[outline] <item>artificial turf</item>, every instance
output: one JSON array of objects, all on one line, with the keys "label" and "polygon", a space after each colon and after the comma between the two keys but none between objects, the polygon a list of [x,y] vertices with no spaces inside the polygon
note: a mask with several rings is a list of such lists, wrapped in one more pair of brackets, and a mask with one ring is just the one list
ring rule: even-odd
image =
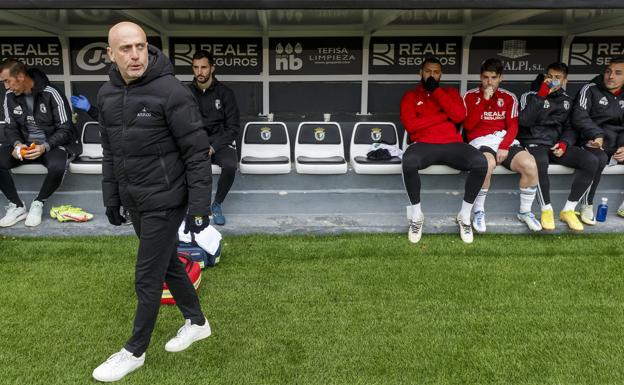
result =
[{"label": "artificial turf", "polygon": [[[175,307],[162,307],[144,367],[122,380],[121,384],[271,384],[584,384],[624,384],[624,237],[620,235],[502,235],[478,236],[472,245],[463,245],[456,235],[426,235],[418,245],[410,245],[405,235],[380,235],[227,237],[220,266],[204,271],[199,294],[214,335],[181,353],[165,353],[164,344],[184,322]],[[0,384],[92,384],[91,370],[120,349],[131,331],[136,302],[133,287],[133,268],[137,239],[127,237],[41,238],[5,238],[0,239],[1,278],[0,331]]]}]

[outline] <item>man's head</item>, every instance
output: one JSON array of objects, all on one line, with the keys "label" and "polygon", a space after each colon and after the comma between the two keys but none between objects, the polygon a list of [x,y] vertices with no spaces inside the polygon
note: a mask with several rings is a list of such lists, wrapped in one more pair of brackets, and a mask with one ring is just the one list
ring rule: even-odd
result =
[{"label": "man's head", "polygon": [[147,69],[148,63],[148,45],[146,35],[142,28],[136,24],[131,22],[120,22],[109,29],[107,52],[111,61],[116,63],[120,73],[125,82],[128,83],[141,77]]},{"label": "man's head", "polygon": [[196,82],[200,84],[205,84],[211,81],[213,75],[215,70],[214,59],[212,55],[208,52],[204,50],[200,50],[193,56],[192,61],[192,68]]},{"label": "man's head", "polygon": [[620,56],[612,59],[609,65],[605,71],[603,77],[603,81],[606,88],[611,92],[617,91],[621,89],[624,85],[624,56]]},{"label": "man's head", "polygon": [[547,72],[544,78],[550,80],[551,84],[559,83],[559,85],[552,87],[555,90],[565,87],[567,83],[568,67],[565,63],[561,62],[555,62],[550,64],[547,68]]},{"label": "man's head", "polygon": [[503,65],[502,61],[496,58],[492,58],[485,60],[481,66],[480,75],[481,85],[482,89],[492,88],[495,92],[504,77],[502,75],[503,71]]},{"label": "man's head", "polygon": [[0,77],[6,89],[12,91],[17,95],[31,92],[34,83],[27,73],[27,67],[21,62],[16,59],[6,59],[0,68]]},{"label": "man's head", "polygon": [[442,67],[441,63],[437,58],[433,57],[427,57],[421,65],[420,73],[421,79],[423,85],[429,77],[433,77],[436,81],[440,81],[442,73]]}]

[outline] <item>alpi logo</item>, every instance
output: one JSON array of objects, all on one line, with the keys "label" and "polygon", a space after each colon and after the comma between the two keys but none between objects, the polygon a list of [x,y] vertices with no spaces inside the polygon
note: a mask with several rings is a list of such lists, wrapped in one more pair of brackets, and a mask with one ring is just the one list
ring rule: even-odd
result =
[{"label": "alpi logo", "polygon": [[288,42],[285,47],[280,43],[278,43],[275,48],[275,65],[277,71],[285,70],[296,71],[300,70],[303,66],[303,60],[296,56],[301,54],[303,51],[302,45],[300,43],[296,43],[294,47]]},{"label": "alpi logo", "polygon": [[146,107],[142,107],[144,108],[139,112],[137,114],[137,118],[140,117],[151,117],[152,115],[150,111],[148,111]]}]

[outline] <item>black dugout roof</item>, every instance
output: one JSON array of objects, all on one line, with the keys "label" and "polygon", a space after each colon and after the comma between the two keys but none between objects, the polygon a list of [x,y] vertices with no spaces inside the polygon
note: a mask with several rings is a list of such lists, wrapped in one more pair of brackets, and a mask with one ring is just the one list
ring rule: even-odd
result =
[{"label": "black dugout roof", "polygon": [[423,0],[175,0],[145,0],[141,1],[131,0],[1,0],[0,8],[7,9],[157,9],[161,8],[170,9],[490,9],[494,10],[505,9],[624,9],[624,1],[620,0],[504,0],[445,0],[441,1]]}]

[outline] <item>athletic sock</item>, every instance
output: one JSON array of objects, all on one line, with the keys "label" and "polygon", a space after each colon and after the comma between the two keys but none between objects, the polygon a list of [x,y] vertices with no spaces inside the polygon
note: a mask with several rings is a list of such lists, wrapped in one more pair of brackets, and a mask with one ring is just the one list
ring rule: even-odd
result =
[{"label": "athletic sock", "polygon": [[532,186],[534,187],[520,188],[520,212],[523,213],[531,212],[531,208],[536,195],[537,186]]},{"label": "athletic sock", "polygon": [[474,202],[474,204],[472,210],[473,212],[484,211],[484,204],[488,191],[488,189],[480,189],[480,190]]},{"label": "athletic sock", "polygon": [[551,203],[547,204],[543,206],[542,205],[541,211],[552,211],[553,209],[551,204],[549,204]]},{"label": "athletic sock", "polygon": [[422,212],[420,203],[416,203],[418,204],[411,205],[411,218],[414,219],[422,218],[424,215]]},{"label": "athletic sock", "polygon": [[578,203],[578,201],[575,202],[567,200],[562,211],[573,211],[575,210]]},{"label": "athletic sock", "polygon": [[469,203],[465,201],[462,201],[462,203],[461,208],[459,213],[462,219],[467,220],[466,224],[470,224],[470,218],[472,209],[474,204]]}]

